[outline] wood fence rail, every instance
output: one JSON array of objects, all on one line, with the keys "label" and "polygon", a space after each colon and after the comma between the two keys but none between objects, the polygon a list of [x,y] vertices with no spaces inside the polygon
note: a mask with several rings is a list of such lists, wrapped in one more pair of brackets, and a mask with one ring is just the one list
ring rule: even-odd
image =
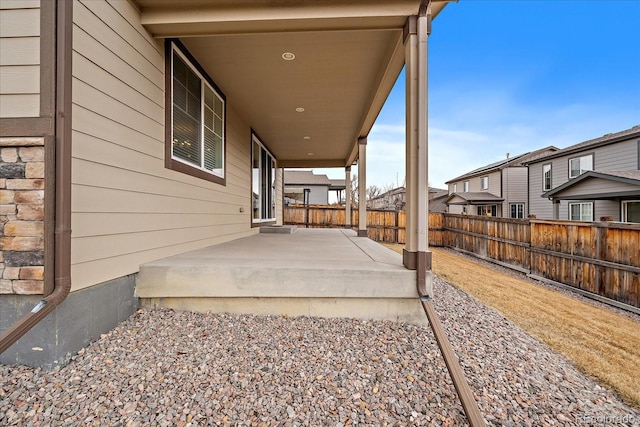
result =
[{"label": "wood fence rail", "polygon": [[[429,245],[436,247],[450,247],[521,271],[533,277],[562,284],[625,304],[640,308],[640,225],[608,222],[586,222],[516,219],[436,213],[429,213]],[[284,222],[302,227],[345,228],[345,207],[313,205],[309,206],[296,205],[284,207]],[[369,238],[380,242],[405,244],[406,213],[402,211],[367,210],[367,226]],[[357,229],[358,211],[354,209],[351,216],[352,229]]]}]

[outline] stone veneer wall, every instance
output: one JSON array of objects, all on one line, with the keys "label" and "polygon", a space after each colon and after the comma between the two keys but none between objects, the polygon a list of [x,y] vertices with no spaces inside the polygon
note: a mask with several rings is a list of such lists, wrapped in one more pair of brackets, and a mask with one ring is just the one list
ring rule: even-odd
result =
[{"label": "stone veneer wall", "polygon": [[44,138],[0,138],[0,294],[43,294],[44,290],[44,147]]}]

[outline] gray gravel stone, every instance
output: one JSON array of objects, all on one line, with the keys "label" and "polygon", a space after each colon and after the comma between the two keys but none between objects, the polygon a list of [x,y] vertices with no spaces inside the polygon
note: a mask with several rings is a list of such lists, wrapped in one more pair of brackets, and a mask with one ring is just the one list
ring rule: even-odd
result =
[{"label": "gray gravel stone", "polygon": [[[343,319],[191,313],[160,310],[142,310],[75,356],[66,367],[50,372],[19,366],[0,366],[0,425],[41,426],[55,425],[172,426],[237,425],[250,426],[449,426],[466,425],[466,419],[430,329],[404,324]],[[478,301],[436,278],[434,303],[487,423],[498,426],[576,426],[601,424],[640,425],[640,411],[624,404],[615,394],[578,372],[569,362]]]}]

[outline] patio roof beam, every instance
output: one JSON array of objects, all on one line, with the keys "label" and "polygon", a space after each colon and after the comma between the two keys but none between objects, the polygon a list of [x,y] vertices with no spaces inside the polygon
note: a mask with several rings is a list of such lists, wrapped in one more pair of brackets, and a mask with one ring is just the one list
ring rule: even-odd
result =
[{"label": "patio roof beam", "polygon": [[306,159],[302,160],[288,159],[278,159],[278,163],[280,167],[287,168],[324,168],[345,167],[345,159],[320,159],[314,160]]},{"label": "patio roof beam", "polygon": [[378,0],[368,1],[363,0],[347,2],[334,0],[320,0],[312,2],[279,2],[259,0],[244,3],[221,1],[202,2],[186,1],[172,4],[161,0],[138,0],[137,3],[142,10],[141,22],[157,37],[174,37],[195,35],[235,34],[271,32],[310,31],[373,29],[401,29],[405,19],[416,11],[416,0],[399,0],[391,4],[387,1]]}]

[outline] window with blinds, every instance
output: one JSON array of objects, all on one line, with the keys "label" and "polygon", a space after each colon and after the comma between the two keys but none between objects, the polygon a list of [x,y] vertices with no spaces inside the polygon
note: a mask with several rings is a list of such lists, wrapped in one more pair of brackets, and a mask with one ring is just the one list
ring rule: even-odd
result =
[{"label": "window with blinds", "polygon": [[224,184],[225,126],[225,97],[220,93],[201,67],[188,53],[178,41],[170,41],[170,52],[171,100],[170,122],[171,130],[169,167],[187,173],[206,179]]}]

